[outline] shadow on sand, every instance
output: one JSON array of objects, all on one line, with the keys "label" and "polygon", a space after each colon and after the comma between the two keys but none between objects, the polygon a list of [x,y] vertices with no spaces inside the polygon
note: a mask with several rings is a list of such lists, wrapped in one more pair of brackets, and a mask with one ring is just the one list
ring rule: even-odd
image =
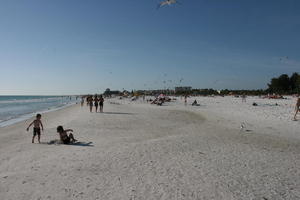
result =
[{"label": "shadow on sand", "polygon": [[92,142],[77,142],[69,144],[64,144],[62,143],[58,140],[52,140],[52,141],[45,143],[41,143],[41,144],[56,145],[66,145],[77,146],[92,147],[94,146]]},{"label": "shadow on sand", "polygon": [[123,115],[135,115],[135,113],[131,113],[121,112],[104,112],[101,114],[110,114]]},{"label": "shadow on sand", "polygon": [[93,142],[75,142],[77,143],[68,144],[66,145],[79,146],[93,147],[95,146],[91,143]]}]

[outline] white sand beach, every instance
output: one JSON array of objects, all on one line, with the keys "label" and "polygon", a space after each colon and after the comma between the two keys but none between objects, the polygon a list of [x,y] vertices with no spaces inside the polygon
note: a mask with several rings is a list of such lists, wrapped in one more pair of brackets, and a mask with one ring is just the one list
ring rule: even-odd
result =
[{"label": "white sand beach", "polygon": [[[90,200],[101,199],[105,200],[120,199],[128,200],[143,199],[147,200],[168,199],[172,200],[205,199],[218,199],[222,200],[243,199],[271,200],[278,199],[300,199],[300,128],[300,121],[292,121],[295,99],[273,100],[248,97],[246,103],[235,97],[197,97],[199,107],[185,106],[180,98],[163,106],[150,105],[140,100],[133,102],[128,100],[110,99],[105,102],[104,113],[90,113],[87,107],[76,105],[60,110],[43,114],[42,119],[45,129],[41,139],[42,144],[31,144],[32,131],[25,132],[30,120],[6,127],[0,128],[0,199],[6,200],[85,199]],[[50,145],[46,143],[59,137],[55,130],[58,125],[74,129],[75,138],[81,141],[80,145]],[[189,105],[196,98],[189,98]],[[251,106],[254,101],[259,106]],[[245,127],[240,130],[241,122]]]}]

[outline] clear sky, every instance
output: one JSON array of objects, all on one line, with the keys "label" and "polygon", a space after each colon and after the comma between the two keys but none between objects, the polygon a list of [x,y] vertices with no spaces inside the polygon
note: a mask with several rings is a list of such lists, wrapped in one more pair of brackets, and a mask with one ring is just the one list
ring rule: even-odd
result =
[{"label": "clear sky", "polygon": [[[144,89],[167,88],[182,85],[190,86],[194,88],[235,89],[257,89],[266,88],[271,78],[284,73],[300,72],[300,0],[181,0],[182,5],[169,6],[156,10],[159,0],[0,0],[0,95],[23,94],[69,94],[100,93],[107,88],[116,89]],[[279,59],[288,55],[288,59]]]}]

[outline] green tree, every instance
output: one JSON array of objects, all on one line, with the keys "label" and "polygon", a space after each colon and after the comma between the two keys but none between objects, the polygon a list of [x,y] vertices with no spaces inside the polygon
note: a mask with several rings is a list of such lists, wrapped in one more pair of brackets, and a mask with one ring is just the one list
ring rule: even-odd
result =
[{"label": "green tree", "polygon": [[281,94],[288,93],[290,90],[290,79],[288,75],[287,74],[283,74],[277,78],[272,78],[270,84],[268,84],[269,88],[269,92],[273,93],[277,93]]}]

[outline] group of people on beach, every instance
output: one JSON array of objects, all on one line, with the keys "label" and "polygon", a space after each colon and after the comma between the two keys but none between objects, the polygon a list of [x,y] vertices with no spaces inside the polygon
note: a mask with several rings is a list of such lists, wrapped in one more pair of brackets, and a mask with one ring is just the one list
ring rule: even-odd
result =
[{"label": "group of people on beach", "polygon": [[[29,131],[29,129],[33,124],[33,132],[32,143],[34,143],[35,137],[38,136],[38,141],[40,144],[40,139],[41,133],[44,129],[43,124],[41,120],[42,115],[37,113],[36,118],[36,119],[32,121],[29,125],[26,130]],[[64,144],[68,144],[73,143],[77,141],[72,133],[74,131],[71,129],[65,129],[61,126],[57,126],[57,133],[59,133],[60,139],[60,141]],[[92,112],[92,109],[94,105],[95,107],[95,111],[98,112],[98,106],[100,106],[100,112],[103,112],[103,107],[104,99],[102,95],[99,96],[99,98],[96,94],[93,99],[93,96],[89,96],[86,98],[87,104],[90,108],[90,112]],[[298,120],[295,118],[300,110],[300,97],[298,97],[296,102],[295,109],[294,120]],[[82,97],[81,107],[82,106],[83,106],[84,101]],[[198,105],[197,101],[195,100],[193,104]],[[185,103],[187,98],[185,96]]]},{"label": "group of people on beach", "polygon": [[[95,112],[98,112],[98,106],[99,108],[99,112],[103,112],[104,99],[102,95],[94,95],[94,97],[92,96],[87,96],[86,99],[87,104],[89,107],[90,108],[90,112],[92,112],[94,106],[95,108]],[[33,133],[32,142],[33,144],[36,136],[38,137],[38,141],[40,144],[41,131],[45,130],[44,129],[43,124],[41,120],[42,115],[41,114],[37,114],[36,117],[36,119],[32,121],[29,125],[26,130],[29,131],[29,129],[33,124]],[[71,129],[64,129],[63,126],[58,126],[57,129],[57,133],[59,133],[60,139],[60,141],[64,144],[68,144],[73,143],[77,141],[72,133],[74,131]],[[81,104],[82,107],[84,104],[84,97],[82,97]]]},{"label": "group of people on beach", "polygon": [[[32,143],[34,143],[35,137],[38,136],[38,143],[40,143],[41,131],[45,130],[44,129],[43,124],[41,120],[41,114],[37,114],[36,117],[36,119],[32,121],[29,125],[26,130],[29,131],[29,129],[33,124],[33,132]],[[63,126],[58,126],[57,128],[57,132],[58,134],[59,132],[60,140],[63,144],[69,144],[74,143],[78,140],[75,139],[73,133],[72,135],[73,130],[71,129],[64,129]]]},{"label": "group of people on beach", "polygon": [[[89,106],[90,110],[91,113],[93,109],[93,107],[95,107],[95,111],[97,114],[98,110],[98,106],[99,108],[99,112],[103,113],[101,112],[103,112],[104,99],[102,95],[98,96],[99,95],[95,95],[93,96],[95,97],[91,96],[86,97],[87,106]],[[81,105],[83,106],[83,99]]]}]

